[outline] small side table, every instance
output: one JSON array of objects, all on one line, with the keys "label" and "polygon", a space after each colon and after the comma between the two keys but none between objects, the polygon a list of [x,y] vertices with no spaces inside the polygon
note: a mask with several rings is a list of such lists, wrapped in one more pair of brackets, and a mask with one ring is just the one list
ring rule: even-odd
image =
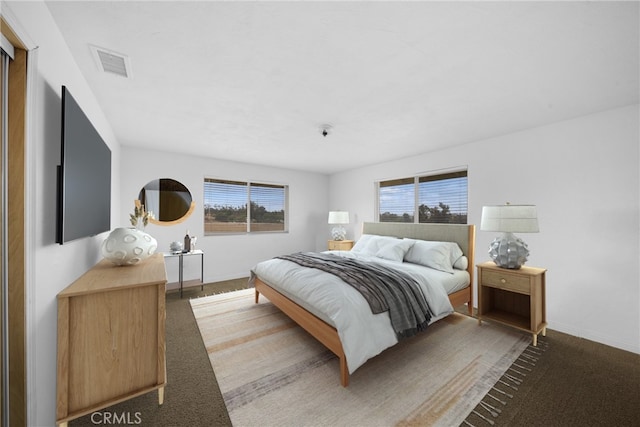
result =
[{"label": "small side table", "polygon": [[354,245],[354,241],[352,240],[340,240],[342,241],[334,240],[329,240],[328,243],[328,249],[331,250],[340,250],[347,251],[351,250]]},{"label": "small side table", "polygon": [[486,262],[477,265],[478,275],[478,320],[479,324],[485,319],[499,322],[531,333],[533,337],[533,346],[537,346],[537,337],[539,333],[546,336],[546,269],[524,266],[516,270],[508,269],[499,267],[492,262]]},{"label": "small side table", "polygon": [[165,252],[164,254],[165,258],[170,257],[178,257],[179,261],[178,260],[179,265],[178,267],[179,275],[180,295],[181,299],[183,295],[184,279],[183,271],[184,269],[184,257],[189,256],[200,256],[200,280],[201,290],[203,290],[204,280],[204,254],[202,250],[195,250],[188,252]]}]

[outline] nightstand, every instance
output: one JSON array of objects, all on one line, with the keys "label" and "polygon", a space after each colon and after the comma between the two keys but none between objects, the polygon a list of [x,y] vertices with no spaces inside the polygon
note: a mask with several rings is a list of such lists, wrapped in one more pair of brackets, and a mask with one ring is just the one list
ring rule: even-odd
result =
[{"label": "nightstand", "polygon": [[478,319],[479,325],[484,319],[495,321],[532,333],[533,337],[533,345],[536,346],[538,334],[546,335],[546,302],[545,277],[546,269],[524,266],[519,269],[507,269],[496,266],[494,262],[487,262],[477,265],[478,277]]},{"label": "nightstand", "polygon": [[343,240],[339,241],[335,240],[329,240],[328,243],[328,249],[331,250],[340,250],[347,251],[351,250],[354,244],[354,240]]}]

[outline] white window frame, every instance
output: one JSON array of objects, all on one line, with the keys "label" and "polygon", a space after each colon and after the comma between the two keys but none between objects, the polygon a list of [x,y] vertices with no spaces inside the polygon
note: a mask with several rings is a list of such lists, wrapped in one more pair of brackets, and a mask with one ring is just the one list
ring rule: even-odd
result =
[{"label": "white window frame", "polygon": [[[261,182],[255,181],[246,181],[229,179],[205,177],[203,184],[203,214],[204,236],[238,234],[251,234],[274,233],[287,233],[289,229],[289,186],[285,184]],[[207,216],[207,211],[209,208],[206,197],[207,192],[206,187],[208,182],[212,182],[224,184],[225,183],[242,185],[246,187],[246,198],[244,203],[246,208],[246,222],[237,223],[246,225],[244,230],[237,229],[226,231],[219,230],[217,231],[207,231],[208,227]],[[284,218],[282,225],[283,229],[271,230],[256,230],[258,223],[252,223],[251,218],[251,187],[266,187],[281,188],[284,194],[283,207]]]},{"label": "white window frame", "polygon": [[[431,181],[449,179],[463,177],[467,179],[465,201],[464,206],[466,210],[462,215],[466,216],[464,224],[468,223],[468,170],[465,168],[451,170],[428,172],[419,174],[412,177],[405,177],[401,178],[380,180],[375,183],[376,196],[375,211],[375,220],[378,222],[397,222],[420,223],[420,217],[419,213],[420,203],[420,187],[421,179],[427,178]],[[384,184],[397,182],[397,185],[402,185],[413,184],[413,216],[412,221],[381,221],[381,188],[394,185],[386,185]],[[443,223],[436,221],[426,221],[422,223]],[[451,222],[454,223],[463,223],[461,222]]]}]

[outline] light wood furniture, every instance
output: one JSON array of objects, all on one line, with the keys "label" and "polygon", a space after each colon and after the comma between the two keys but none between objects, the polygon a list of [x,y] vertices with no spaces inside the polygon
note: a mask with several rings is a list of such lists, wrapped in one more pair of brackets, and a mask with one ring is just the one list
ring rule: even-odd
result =
[{"label": "light wood furniture", "polygon": [[348,251],[352,249],[354,244],[354,240],[344,240],[340,241],[334,240],[329,240],[328,243],[328,250],[339,250]]},{"label": "light wood furniture", "polygon": [[57,395],[56,424],[66,426],[68,421],[123,401],[157,389],[160,403],[162,405],[166,378],[165,341],[165,295],[166,275],[163,254],[156,254],[135,266],[116,266],[106,260],[100,262],[73,283],[58,294]]},{"label": "light wood furniture", "polygon": [[485,262],[477,266],[478,272],[478,321],[480,325],[483,319],[492,320],[532,333],[534,346],[536,346],[538,334],[546,335],[546,269],[524,266],[516,270],[502,268],[497,266],[492,262]]},{"label": "light wood furniture", "polygon": [[[470,286],[448,296],[454,307],[467,303],[470,316],[473,310],[472,289],[474,267],[475,225],[443,224],[372,223],[363,223],[363,233],[437,241],[452,241],[458,244],[469,261],[467,270],[470,277]],[[347,387],[349,383],[349,373],[346,357],[337,330],[296,303],[262,281],[256,277],[255,282],[255,302],[258,303],[260,293],[264,296],[336,355],[340,362],[340,382],[343,387]]]}]

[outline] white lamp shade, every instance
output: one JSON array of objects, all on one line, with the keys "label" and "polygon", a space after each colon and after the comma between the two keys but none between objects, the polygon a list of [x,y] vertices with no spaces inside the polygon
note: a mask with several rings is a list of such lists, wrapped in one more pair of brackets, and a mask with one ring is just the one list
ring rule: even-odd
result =
[{"label": "white lamp shade", "polygon": [[328,223],[331,224],[348,224],[349,222],[349,213],[345,211],[330,211],[329,214],[328,219]]},{"label": "white lamp shade", "polygon": [[497,206],[484,206],[482,210],[481,226],[481,230],[486,231],[529,233],[539,232],[536,205],[499,205]]}]

